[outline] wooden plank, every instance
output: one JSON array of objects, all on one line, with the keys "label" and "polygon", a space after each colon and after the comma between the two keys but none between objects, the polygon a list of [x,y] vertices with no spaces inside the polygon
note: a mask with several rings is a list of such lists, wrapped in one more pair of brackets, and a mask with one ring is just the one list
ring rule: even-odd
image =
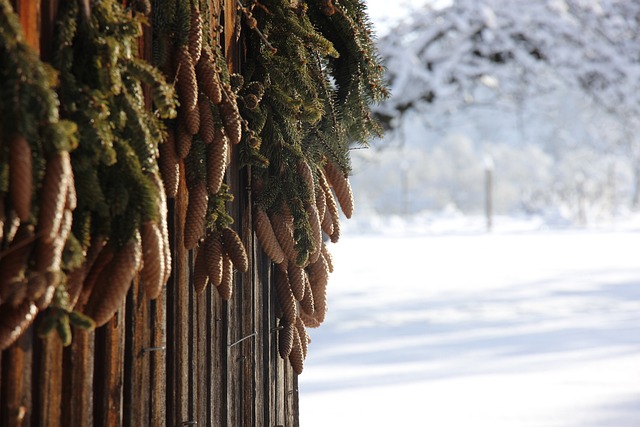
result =
[{"label": "wooden plank", "polygon": [[33,327],[31,327],[8,349],[4,351],[2,360],[3,364],[2,368],[4,372],[2,376],[2,418],[0,421],[1,426],[27,426],[31,425],[32,405],[31,387],[32,371],[32,353]]},{"label": "wooden plank", "polygon": [[16,10],[19,15],[21,24],[25,37],[27,43],[38,52],[40,51],[40,21],[41,17],[40,13],[41,5],[41,1],[27,0],[18,0],[16,3]]},{"label": "wooden plank", "polygon": [[54,331],[44,338],[40,339],[36,337],[34,342],[37,377],[34,376],[33,381],[38,383],[38,387],[34,388],[34,424],[52,427],[61,426],[61,420],[62,369],[61,368],[63,360],[63,347],[60,339]]},{"label": "wooden plank", "polygon": [[205,293],[198,295],[193,292],[193,297],[195,300],[196,309],[194,318],[196,323],[194,332],[196,332],[195,341],[196,350],[195,354],[196,362],[194,366],[197,370],[194,376],[196,383],[195,389],[197,394],[194,400],[195,405],[194,414],[199,426],[207,425],[208,413],[207,409],[208,403],[208,390],[211,386],[211,378],[208,372],[208,365],[207,360],[211,356],[209,351],[207,334],[208,330],[207,325],[211,319],[208,317],[207,302],[207,297]]},{"label": "wooden plank", "polygon": [[123,411],[123,379],[124,371],[123,367],[124,357],[125,335],[124,325],[126,313],[124,301],[122,306],[112,320],[96,331],[95,345],[94,386],[94,419],[97,425],[104,426],[121,426]]},{"label": "wooden plank", "polygon": [[150,425],[155,426],[164,425],[167,420],[166,406],[167,402],[166,395],[166,333],[165,314],[166,288],[158,298],[150,303],[150,310],[151,332],[152,337],[151,348],[147,353],[150,363]]},{"label": "wooden plank", "polygon": [[210,317],[212,320],[209,324],[210,329],[209,334],[209,347],[211,356],[209,362],[209,374],[212,379],[209,394],[209,404],[210,410],[209,415],[210,425],[216,427],[227,426],[226,362],[226,350],[227,346],[226,341],[225,324],[223,321],[223,312],[224,304],[219,295],[217,289],[210,288],[208,295],[209,299]]},{"label": "wooden plank", "polygon": [[86,426],[93,425],[93,408],[94,348],[95,333],[82,330],[74,329],[73,344],[64,351],[63,370],[63,384],[62,397],[63,401],[61,418],[63,426]]}]

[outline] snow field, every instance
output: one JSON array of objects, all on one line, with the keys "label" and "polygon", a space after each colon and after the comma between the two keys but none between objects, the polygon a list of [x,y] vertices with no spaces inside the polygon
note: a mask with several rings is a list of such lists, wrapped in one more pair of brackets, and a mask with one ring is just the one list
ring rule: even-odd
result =
[{"label": "snow field", "polygon": [[452,234],[432,225],[417,233],[398,220],[395,227],[386,224],[386,234],[374,233],[356,234],[347,230],[338,245],[330,245],[336,267],[329,284],[329,311],[325,324],[310,332],[312,340],[300,383],[301,426],[369,426],[502,427],[635,427],[640,426],[640,261],[637,254],[640,231],[567,230],[516,231],[512,223],[490,234],[474,231]]}]

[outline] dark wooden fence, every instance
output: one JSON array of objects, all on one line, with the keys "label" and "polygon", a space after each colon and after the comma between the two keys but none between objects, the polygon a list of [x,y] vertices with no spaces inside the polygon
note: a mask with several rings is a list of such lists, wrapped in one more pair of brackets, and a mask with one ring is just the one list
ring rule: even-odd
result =
[{"label": "dark wooden fence", "polygon": [[[263,255],[254,238],[251,215],[250,170],[237,168],[237,161],[233,160],[226,176],[235,197],[233,214],[236,228],[247,248],[251,267],[247,274],[236,273],[233,299],[227,303],[220,299],[215,288],[211,286],[201,295],[195,295],[191,281],[194,253],[185,250],[182,242],[186,195],[183,170],[178,196],[169,205],[170,229],[174,261],[172,277],[163,293],[157,300],[149,301],[137,286],[133,286],[124,305],[111,322],[91,333],[76,329],[71,347],[63,348],[56,334],[44,339],[36,337],[33,326],[11,347],[0,354],[0,426],[7,426],[186,426],[298,426],[298,402],[297,379],[289,364],[280,359],[276,343],[274,304],[270,283],[272,275],[269,259]],[[47,57],[58,0],[15,0],[14,5],[19,14],[29,42]],[[236,16],[236,0],[213,0],[225,13],[225,26],[233,29]],[[230,64],[238,65],[239,52],[233,37],[227,36],[225,50]],[[150,52],[150,36],[141,40],[142,51]]]}]

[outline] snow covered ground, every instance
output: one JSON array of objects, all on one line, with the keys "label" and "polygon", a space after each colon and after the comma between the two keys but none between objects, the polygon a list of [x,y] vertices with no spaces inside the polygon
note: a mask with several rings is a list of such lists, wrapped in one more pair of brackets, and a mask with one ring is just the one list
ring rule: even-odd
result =
[{"label": "snow covered ground", "polygon": [[640,223],[585,230],[544,228],[540,222],[497,218],[493,233],[483,232],[483,218],[454,217],[442,219],[400,220],[370,220],[350,223],[339,243],[331,246],[335,267],[329,286],[329,311],[325,324],[310,333],[313,341],[299,382],[301,427],[382,426],[485,427],[640,427]]}]

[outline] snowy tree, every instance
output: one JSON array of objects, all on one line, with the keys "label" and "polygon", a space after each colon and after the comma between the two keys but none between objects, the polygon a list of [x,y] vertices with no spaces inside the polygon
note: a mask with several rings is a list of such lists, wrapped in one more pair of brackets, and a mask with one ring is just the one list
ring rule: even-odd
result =
[{"label": "snowy tree", "polygon": [[[402,133],[416,133],[416,122],[430,129],[431,135],[441,133],[444,142],[447,134],[469,127],[471,119],[475,128],[470,134],[485,140],[485,147],[475,151],[491,152],[509,183],[503,190],[505,209],[513,209],[516,196],[520,208],[526,211],[543,209],[551,205],[572,211],[569,215],[585,221],[585,210],[614,210],[624,197],[640,204],[640,143],[635,136],[640,133],[640,92],[631,90],[640,79],[640,3],[622,0],[457,0],[442,9],[424,8],[381,40],[378,47],[386,61],[392,98],[377,108],[376,114],[390,130],[387,141],[397,140]],[[504,117],[514,118],[505,129]],[[524,168],[526,161],[537,163]],[[519,182],[523,187],[512,187]]]}]

